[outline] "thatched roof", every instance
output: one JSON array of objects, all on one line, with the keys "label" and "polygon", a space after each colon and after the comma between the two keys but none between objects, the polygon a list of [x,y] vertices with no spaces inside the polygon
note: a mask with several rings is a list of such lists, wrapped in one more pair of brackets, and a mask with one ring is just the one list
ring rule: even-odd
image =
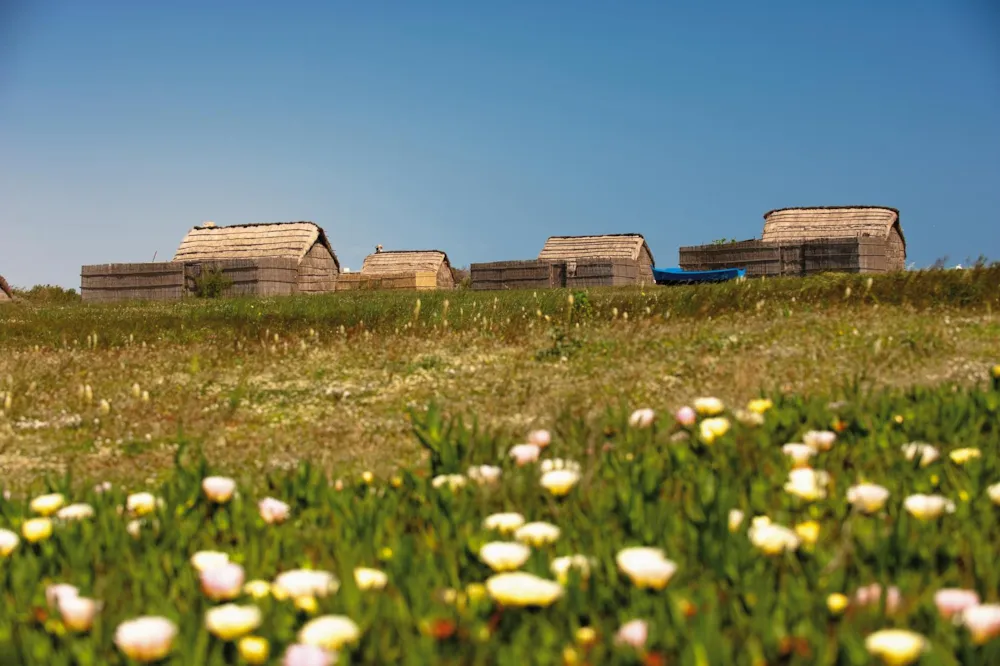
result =
[{"label": "thatched roof", "polygon": [[14,300],[14,295],[12,290],[6,280],[0,274],[0,301],[7,301]]},{"label": "thatched roof", "polygon": [[773,242],[782,242],[863,236],[886,238],[894,226],[900,235],[905,246],[905,238],[901,229],[899,211],[893,208],[876,206],[831,206],[825,207],[785,208],[770,211],[764,215],[765,222],[762,240]]},{"label": "thatched roof", "polygon": [[438,250],[414,250],[410,251],[380,251],[366,256],[360,274],[375,274],[398,273],[418,271],[438,271],[443,263],[450,267],[450,263],[446,254]]},{"label": "thatched roof", "polygon": [[637,261],[644,247],[653,264],[653,255],[641,234],[630,233],[587,236],[553,236],[548,239],[538,256],[538,260],[556,260],[590,258],[627,258]]},{"label": "thatched roof", "polygon": [[331,253],[339,271],[339,261],[322,228],[313,222],[295,222],[247,224],[219,227],[209,224],[192,228],[182,241],[174,257],[174,261],[195,261],[223,259],[273,257],[302,259],[316,243],[320,243]]}]

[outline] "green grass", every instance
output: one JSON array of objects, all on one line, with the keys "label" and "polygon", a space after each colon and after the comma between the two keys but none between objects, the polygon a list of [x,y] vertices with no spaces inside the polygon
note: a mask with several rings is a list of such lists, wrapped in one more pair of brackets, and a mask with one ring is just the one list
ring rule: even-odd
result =
[{"label": "green grass", "polygon": [[[0,390],[10,395],[11,405],[0,419],[0,455],[9,485],[24,486],[71,468],[82,477],[153,478],[169,463],[179,434],[203,444],[211,460],[259,471],[308,459],[327,471],[387,470],[418,460],[404,414],[408,406],[436,400],[455,413],[473,414],[485,425],[512,436],[533,425],[545,426],[563,412],[590,419],[612,404],[647,405],[669,410],[702,393],[740,401],[764,391],[822,393],[855,381],[864,386],[968,385],[996,360],[1000,335],[1000,268],[963,271],[933,271],[876,277],[838,275],[675,288],[599,289],[571,294],[565,291],[335,294],[322,297],[91,306],[18,304],[0,309]],[[150,394],[148,403],[132,395],[133,383]],[[100,414],[100,400],[110,400],[110,414]],[[84,385],[91,386],[92,401],[79,396]]]}]

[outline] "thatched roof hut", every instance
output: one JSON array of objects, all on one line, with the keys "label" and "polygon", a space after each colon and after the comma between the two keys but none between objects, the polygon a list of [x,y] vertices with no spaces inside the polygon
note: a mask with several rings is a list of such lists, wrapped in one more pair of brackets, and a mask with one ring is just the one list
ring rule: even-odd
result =
[{"label": "thatched roof hut", "polygon": [[383,251],[379,245],[375,252],[365,258],[360,272],[342,276],[338,283],[338,289],[410,289],[425,290],[454,288],[455,283],[449,259],[442,250]]},{"label": "thatched roof hut", "polygon": [[13,292],[9,285],[3,277],[4,276],[0,275],[0,303],[6,302],[10,302],[14,300]]},{"label": "thatched roof hut", "polygon": [[616,259],[636,262],[638,269],[638,281],[648,283],[653,283],[652,266],[656,263],[651,251],[642,234],[631,233],[585,236],[553,236],[548,239],[538,256],[538,261],[566,261],[571,271],[574,263],[583,260]]},{"label": "thatched roof hut", "polygon": [[297,222],[249,224],[220,227],[210,223],[195,227],[183,239],[174,257],[173,261],[186,263],[219,260],[254,259],[272,258],[294,260],[298,266],[296,291],[303,293],[333,290],[336,278],[340,271],[339,261],[322,228],[313,222]]},{"label": "thatched roof hut", "polygon": [[826,207],[786,208],[769,211],[764,216],[765,222],[762,241],[785,245],[825,239],[868,237],[884,240],[886,244],[886,270],[901,270],[905,269],[906,245],[900,222],[899,210],[893,208],[876,206],[832,206]]}]

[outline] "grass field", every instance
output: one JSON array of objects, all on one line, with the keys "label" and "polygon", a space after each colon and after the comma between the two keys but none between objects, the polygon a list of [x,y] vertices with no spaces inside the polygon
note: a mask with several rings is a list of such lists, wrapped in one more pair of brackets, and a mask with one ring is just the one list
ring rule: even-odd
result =
[{"label": "grass field", "polygon": [[0,664],[268,664],[627,665],[983,665],[1000,661],[1000,267],[881,276],[830,276],[666,289],[424,294],[353,293],[320,297],[101,306],[23,302],[0,309]]},{"label": "grass field", "polygon": [[406,417],[407,407],[437,402],[449,412],[476,418],[481,426],[511,440],[570,415],[591,418],[621,404],[670,410],[703,393],[738,402],[768,391],[836,396],[846,389],[972,383],[1000,354],[1000,267],[963,271],[931,271],[868,279],[847,275],[667,289],[476,293],[371,293],[271,300],[199,301],[171,304],[33,306],[27,303],[0,309],[0,388],[10,400],[0,420],[0,459],[7,484],[19,487],[70,469],[82,478],[147,479],[167,468],[180,438],[200,445],[211,460],[247,472],[292,465],[305,458],[336,476],[369,468],[381,472],[414,462],[419,454]]}]

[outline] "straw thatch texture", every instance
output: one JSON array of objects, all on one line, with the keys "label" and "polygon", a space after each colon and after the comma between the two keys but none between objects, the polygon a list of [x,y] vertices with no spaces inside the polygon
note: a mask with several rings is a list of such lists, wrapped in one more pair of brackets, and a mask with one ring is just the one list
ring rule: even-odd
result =
[{"label": "straw thatch texture", "polygon": [[893,208],[872,206],[787,208],[770,211],[764,215],[765,222],[762,241],[783,245],[825,239],[860,237],[874,238],[887,242],[890,248],[885,254],[887,261],[886,270],[901,270],[905,268],[906,245],[900,222],[899,211]]},{"label": "straw thatch texture", "polygon": [[13,292],[6,280],[0,274],[0,303],[6,302],[10,302],[14,300]]},{"label": "straw thatch texture", "polygon": [[583,260],[606,259],[624,259],[637,262],[638,268],[635,283],[653,283],[652,267],[655,263],[651,250],[641,234],[610,234],[593,236],[554,236],[549,238],[538,256],[539,261],[565,261],[571,275],[574,271],[574,263]]},{"label": "straw thatch texture", "polygon": [[[426,279],[416,280],[417,275],[424,276],[429,273],[433,274],[434,278],[431,288],[444,289],[453,289],[455,284],[450,262],[445,252],[437,250],[427,250],[425,251],[384,251],[371,254],[365,258],[360,275],[371,278],[394,276],[392,280],[383,280],[383,284],[400,286],[386,286],[382,288],[429,288],[425,287],[406,287],[407,280],[405,276],[414,276],[413,283],[425,284]],[[369,279],[368,284],[375,284]]]},{"label": "straw thatch texture", "polygon": [[291,258],[297,261],[303,260],[317,243],[323,245],[328,252],[339,274],[339,262],[323,230],[313,222],[287,222],[238,225],[224,227],[208,226],[194,227],[183,239],[173,260],[186,262],[223,259],[240,259],[264,257]]}]

